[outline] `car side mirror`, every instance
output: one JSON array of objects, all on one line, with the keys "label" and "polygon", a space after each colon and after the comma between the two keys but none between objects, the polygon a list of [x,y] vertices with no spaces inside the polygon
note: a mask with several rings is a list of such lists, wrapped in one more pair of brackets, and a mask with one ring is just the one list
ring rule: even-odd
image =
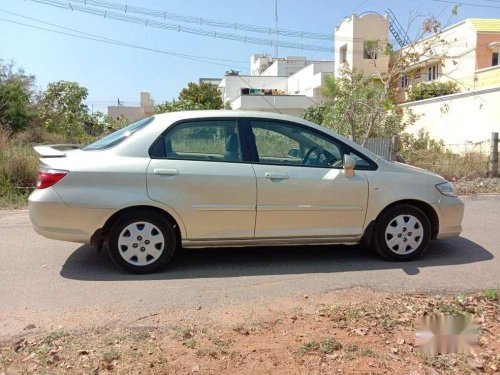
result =
[{"label": "car side mirror", "polygon": [[354,170],[356,162],[354,158],[350,155],[349,154],[345,154],[344,157],[344,161],[343,165],[344,175],[347,177],[353,177],[355,174]]},{"label": "car side mirror", "polygon": [[293,148],[288,151],[287,156],[291,158],[301,158],[301,152],[299,148]]}]

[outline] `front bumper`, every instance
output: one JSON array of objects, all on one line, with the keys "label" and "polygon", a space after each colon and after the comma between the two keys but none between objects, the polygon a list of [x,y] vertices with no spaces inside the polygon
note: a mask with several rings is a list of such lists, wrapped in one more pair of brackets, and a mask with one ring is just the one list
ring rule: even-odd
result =
[{"label": "front bumper", "polygon": [[444,196],[439,199],[438,203],[432,205],[438,215],[439,225],[439,229],[436,239],[443,239],[459,235],[462,230],[462,223],[464,212],[464,203],[457,197],[450,197]]},{"label": "front bumper", "polygon": [[108,209],[99,209],[76,207],[70,206],[66,204],[52,187],[34,191],[30,196],[28,202],[29,215],[33,227],[37,233],[47,238],[66,241],[84,243],[90,243],[91,238],[95,231],[103,226],[107,219],[113,214],[114,210]]}]

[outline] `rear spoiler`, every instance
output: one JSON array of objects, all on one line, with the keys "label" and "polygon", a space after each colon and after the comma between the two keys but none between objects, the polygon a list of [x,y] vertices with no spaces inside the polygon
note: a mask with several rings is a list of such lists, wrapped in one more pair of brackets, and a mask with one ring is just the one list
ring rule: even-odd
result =
[{"label": "rear spoiler", "polygon": [[45,145],[35,146],[34,149],[38,154],[44,158],[65,157],[67,151],[70,151],[80,149],[84,145],[72,144],[57,144],[53,145]]}]

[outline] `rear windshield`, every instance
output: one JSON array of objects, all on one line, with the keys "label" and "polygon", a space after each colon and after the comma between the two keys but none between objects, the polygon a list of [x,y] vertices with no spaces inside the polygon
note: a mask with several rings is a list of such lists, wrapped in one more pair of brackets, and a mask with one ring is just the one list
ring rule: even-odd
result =
[{"label": "rear windshield", "polygon": [[119,130],[114,132],[87,146],[81,149],[85,151],[102,150],[110,148],[120,143],[130,136],[134,133],[143,128],[149,124],[153,121],[154,117],[149,117],[131,124]]}]

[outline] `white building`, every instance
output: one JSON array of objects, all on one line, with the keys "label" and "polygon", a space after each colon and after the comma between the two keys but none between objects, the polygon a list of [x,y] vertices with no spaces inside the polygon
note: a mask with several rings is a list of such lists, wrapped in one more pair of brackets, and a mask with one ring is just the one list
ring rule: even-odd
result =
[{"label": "white building", "polygon": [[218,86],[221,92],[224,102],[229,102],[232,109],[266,111],[276,112],[298,116],[301,116],[306,108],[321,102],[320,90],[327,75],[332,75],[334,71],[334,61],[312,61],[302,57],[273,58],[269,55],[258,54],[251,56],[250,67],[251,75],[242,75],[234,71],[229,71],[222,79]]}]

